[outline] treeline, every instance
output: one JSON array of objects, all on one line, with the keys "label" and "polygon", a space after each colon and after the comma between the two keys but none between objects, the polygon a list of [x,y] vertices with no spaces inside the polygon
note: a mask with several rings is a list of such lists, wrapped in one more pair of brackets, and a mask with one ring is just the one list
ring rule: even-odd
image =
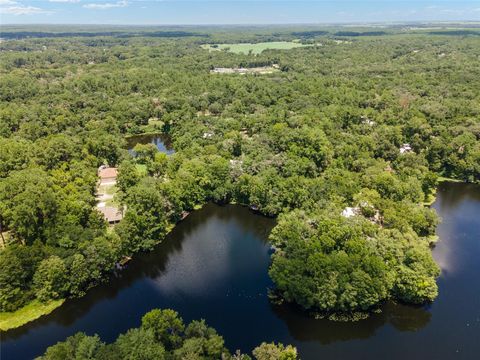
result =
[{"label": "treeline", "polygon": [[208,34],[197,33],[182,31],[161,31],[133,32],[135,31],[127,32],[112,31],[106,32],[51,32],[23,31],[9,32],[2,32],[2,38],[11,40],[14,39],[18,40],[28,38],[61,38],[84,37],[116,37],[120,38],[141,37],[175,38],[180,37],[208,37]]},{"label": "treeline", "polygon": [[326,35],[331,34],[327,31],[321,30],[313,30],[309,31],[295,31],[291,33],[293,36],[304,37],[314,37]]},{"label": "treeline", "polygon": [[339,31],[334,33],[335,36],[350,37],[369,36],[378,36],[385,35],[388,34],[384,31],[367,31],[363,32],[351,31]]},{"label": "treeline", "polygon": [[[55,345],[49,347],[39,359],[50,360],[79,359],[137,359],[150,360],[173,359],[195,359],[216,360],[221,359],[250,360],[252,357],[237,350],[233,355],[229,351],[224,344],[224,339],[212,328],[207,325],[204,320],[195,320],[186,325],[176,311],[168,309],[163,310],[155,309],[144,315],[140,327],[131,329],[117,337],[115,342],[108,344],[103,343],[98,335],[88,336],[83,333],[78,333]],[[263,343],[251,351],[255,360],[294,360],[298,358],[296,348],[273,343]]]},{"label": "treeline", "polygon": [[[1,44],[0,95],[0,218],[3,248],[0,252],[0,311],[13,311],[36,298],[42,301],[80,295],[107,275],[121,257],[152,248],[183,214],[208,201],[243,203],[268,216],[282,215],[271,239],[276,248],[270,272],[280,296],[312,310],[346,314],[369,309],[390,298],[417,303],[433,300],[437,292],[435,280],[439,273],[428,248],[438,220],[434,212],[421,206],[434,190],[439,175],[472,182],[480,180],[480,91],[478,59],[480,44],[472,38],[456,39],[406,35],[358,40],[354,42],[273,52],[256,56],[202,50],[195,39],[111,38],[32,40],[9,41]],[[95,209],[96,168],[103,164],[119,167],[118,200],[128,208],[123,221],[111,232]],[[154,124],[171,135],[176,153],[168,158],[149,145],[137,147],[135,159],[125,149],[124,135],[143,132]],[[210,75],[211,66],[275,62],[290,70],[261,76]]]},{"label": "treeline", "polygon": [[439,31],[432,31],[428,32],[428,34],[433,35],[454,36],[480,36],[480,30],[443,30]]},{"label": "treeline", "polygon": [[107,228],[102,216],[95,209],[95,190],[97,181],[96,168],[104,161],[117,162],[122,153],[116,143],[109,146],[107,134],[97,133],[91,138],[61,134],[52,135],[35,141],[17,138],[0,138],[0,223],[2,231],[2,249],[0,253],[0,284],[0,310],[13,311],[35,298],[45,301],[64,297],[68,295],[79,296],[90,286],[98,282],[104,273],[108,272],[122,255],[122,246],[115,236],[106,232]]}]

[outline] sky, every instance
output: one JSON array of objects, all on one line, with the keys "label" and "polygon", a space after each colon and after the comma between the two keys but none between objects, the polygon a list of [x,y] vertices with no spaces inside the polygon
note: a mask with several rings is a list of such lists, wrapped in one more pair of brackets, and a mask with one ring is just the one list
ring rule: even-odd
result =
[{"label": "sky", "polygon": [[419,21],[480,21],[480,1],[446,0],[427,1],[419,0],[313,0],[307,1],[277,0],[225,0],[221,1],[191,0],[0,0],[0,24],[136,24],[140,25],[211,24],[294,24],[365,23]]}]

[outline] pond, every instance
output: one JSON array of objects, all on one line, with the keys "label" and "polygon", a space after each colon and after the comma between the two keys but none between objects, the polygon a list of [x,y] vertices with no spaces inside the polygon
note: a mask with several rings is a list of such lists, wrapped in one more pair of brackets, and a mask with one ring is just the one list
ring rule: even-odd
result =
[{"label": "pond", "polygon": [[126,140],[129,153],[133,155],[134,153],[133,148],[138,144],[149,144],[149,143],[153,144],[157,147],[158,151],[166,153],[168,155],[174,153],[173,146],[170,137],[166,134],[144,134],[140,135],[137,135],[129,137]]},{"label": "pond", "polygon": [[187,321],[204,318],[223,335],[229,348],[249,351],[263,341],[278,341],[296,345],[302,359],[336,358],[347,359],[372,358],[406,359],[404,358],[469,359],[476,358],[480,350],[480,282],[478,276],[480,269],[480,186],[444,182],[439,186],[437,199],[434,206],[443,220],[438,229],[440,240],[434,251],[435,258],[442,267],[442,274],[439,280],[440,296],[431,306],[416,307],[387,303],[382,312],[357,323],[340,323],[309,318],[293,307],[271,305],[267,297],[267,288],[272,285],[267,273],[270,251],[266,240],[269,232],[274,225],[274,220],[256,215],[247,209],[239,206],[220,206],[209,204],[180,223],[153,252],[136,256],[126,270],[106,284],[94,288],[83,298],[69,301],[49,315],[23,327],[2,334],[2,359],[28,359],[40,354],[49,346],[80,330],[90,334],[98,333],[104,341],[112,341],[122,332],[139,325],[141,316],[153,308],[174,308]]}]

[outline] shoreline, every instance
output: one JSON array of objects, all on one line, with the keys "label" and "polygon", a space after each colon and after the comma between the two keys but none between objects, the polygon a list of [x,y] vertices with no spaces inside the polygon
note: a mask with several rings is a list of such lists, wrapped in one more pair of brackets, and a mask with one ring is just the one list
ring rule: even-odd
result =
[{"label": "shoreline", "polygon": [[[6,331],[18,328],[43,316],[49,314],[62,305],[67,299],[54,300],[46,304],[41,303],[36,298],[26,305],[13,312],[6,312],[0,313],[2,319],[0,322],[0,331]],[[426,200],[419,204],[422,206],[430,206],[436,201],[436,188],[435,191],[428,195]],[[443,182],[450,182],[461,183],[465,181],[444,177],[439,177],[437,181],[437,186]],[[184,218],[166,228],[165,238],[176,227],[178,223],[182,222]],[[205,204],[195,205],[193,211],[201,209]],[[431,239],[431,243],[435,245],[437,239]],[[161,243],[164,239],[163,237],[157,244]],[[244,204],[237,204],[243,206],[248,206]]]},{"label": "shoreline", "polygon": [[[12,312],[0,312],[0,332],[4,332],[18,328],[38,319],[53,312],[56,309],[62,306],[69,298],[64,298],[57,300],[52,300],[46,303],[42,303],[38,299],[34,299],[26,304],[26,305]],[[156,246],[162,242],[168,234],[172,232],[178,224],[184,220],[192,212],[202,209],[205,204],[194,205],[193,210],[185,217],[174,223],[169,224],[166,229],[165,236],[154,245]],[[112,231],[112,227],[107,231]],[[136,254],[132,254],[133,257]]]},{"label": "shoreline", "polygon": [[[437,189],[436,187],[433,192],[427,195],[426,199],[420,204],[423,206],[430,207],[436,201],[436,197]],[[466,183],[465,181],[457,179],[440,176],[437,181],[437,186],[444,182],[461,183]]]},{"label": "shoreline", "polygon": [[152,136],[159,135],[168,136],[168,134],[160,130],[156,130],[154,131],[149,131],[141,133],[135,134],[128,134],[124,135],[124,137],[126,140],[137,137],[146,136]]},{"label": "shoreline", "polygon": [[0,331],[4,332],[13,329],[18,328],[43,316],[49,314],[64,303],[66,299],[53,300],[46,303],[41,303],[38,299],[34,299],[29,303],[13,312],[4,312],[0,313],[1,320],[0,321]]}]

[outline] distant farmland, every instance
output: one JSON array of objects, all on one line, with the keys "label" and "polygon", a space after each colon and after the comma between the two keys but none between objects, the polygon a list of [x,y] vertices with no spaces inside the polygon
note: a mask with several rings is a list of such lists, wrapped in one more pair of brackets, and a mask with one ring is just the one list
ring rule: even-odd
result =
[{"label": "distant farmland", "polygon": [[294,48],[310,46],[313,46],[311,45],[302,44],[298,42],[293,42],[280,41],[276,42],[249,43],[225,44],[208,44],[202,45],[202,48],[207,49],[211,51],[215,51],[226,50],[238,54],[242,53],[247,54],[251,51],[254,54],[259,54],[265,50],[269,49],[286,50]]}]

